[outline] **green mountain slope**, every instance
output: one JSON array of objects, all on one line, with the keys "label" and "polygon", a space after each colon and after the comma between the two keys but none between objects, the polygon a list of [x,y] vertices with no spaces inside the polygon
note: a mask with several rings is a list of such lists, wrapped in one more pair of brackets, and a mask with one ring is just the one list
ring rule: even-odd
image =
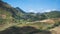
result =
[{"label": "green mountain slope", "polygon": [[60,11],[53,11],[49,12],[45,13],[45,14],[47,17],[48,18],[60,18]]},{"label": "green mountain slope", "polygon": [[[10,5],[0,0],[0,23],[4,22],[4,21],[7,22],[8,21],[8,22],[12,22],[13,23],[13,22],[16,22],[19,19],[21,18],[20,15],[22,14],[22,10],[17,10],[16,8],[11,7]],[[9,20],[9,21],[8,20]]]}]

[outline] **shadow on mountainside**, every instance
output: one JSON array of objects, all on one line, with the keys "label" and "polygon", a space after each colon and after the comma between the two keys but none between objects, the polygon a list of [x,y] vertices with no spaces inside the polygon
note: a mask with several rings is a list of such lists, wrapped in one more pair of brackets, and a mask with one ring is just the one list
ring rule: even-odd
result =
[{"label": "shadow on mountainside", "polygon": [[13,27],[15,26],[5,29],[7,30],[1,31],[0,30],[0,34],[51,34],[51,32],[49,31],[40,31],[40,30],[30,26],[18,27]]}]

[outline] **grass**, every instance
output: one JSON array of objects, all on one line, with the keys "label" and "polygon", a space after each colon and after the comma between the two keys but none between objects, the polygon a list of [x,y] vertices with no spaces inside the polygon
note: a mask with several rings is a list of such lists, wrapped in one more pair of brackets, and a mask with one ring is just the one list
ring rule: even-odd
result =
[{"label": "grass", "polygon": [[15,25],[19,27],[27,26],[31,26],[37,28],[37,29],[46,30],[49,28],[47,27],[52,27],[54,25],[52,24],[40,23],[41,22],[37,23],[31,23],[25,24],[21,24]]},{"label": "grass", "polygon": [[27,23],[29,24],[22,23],[24,24],[20,23],[21,24],[17,23],[8,23],[0,26],[0,31],[4,30],[9,27],[13,26],[20,27],[29,26],[34,27],[41,30],[47,30],[48,27],[52,27],[53,26],[48,24],[42,23]]}]

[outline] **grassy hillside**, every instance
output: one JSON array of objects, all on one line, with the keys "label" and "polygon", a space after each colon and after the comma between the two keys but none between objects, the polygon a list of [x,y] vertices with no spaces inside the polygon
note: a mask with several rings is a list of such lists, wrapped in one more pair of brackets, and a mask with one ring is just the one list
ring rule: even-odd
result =
[{"label": "grassy hillside", "polygon": [[27,26],[23,26],[25,27],[9,27],[9,28],[5,30],[0,32],[0,34],[51,34],[51,32],[50,31],[42,30],[42,31],[33,27]]}]

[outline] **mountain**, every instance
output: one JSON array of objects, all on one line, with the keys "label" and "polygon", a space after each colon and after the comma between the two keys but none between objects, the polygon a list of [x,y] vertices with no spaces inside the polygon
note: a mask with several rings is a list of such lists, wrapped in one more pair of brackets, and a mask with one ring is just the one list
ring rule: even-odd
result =
[{"label": "mountain", "polygon": [[21,9],[18,7],[15,8],[8,4],[9,3],[4,2],[1,0],[0,1],[0,24],[11,23],[20,23],[20,21],[30,21],[31,20],[32,22],[32,18],[36,18],[32,16],[32,15],[25,12]]},{"label": "mountain", "polygon": [[5,22],[3,23],[8,22],[12,22],[12,23],[16,22],[20,20],[20,18],[23,18],[19,16],[25,13],[26,12],[24,12],[20,9],[12,7],[12,6],[7,3],[0,0],[0,21],[1,23]]},{"label": "mountain", "polygon": [[15,8],[8,4],[9,3],[4,2],[1,0],[0,1],[0,22],[2,23],[3,21],[3,23],[7,22],[8,24],[8,22],[15,23],[25,22],[29,21],[27,22],[35,21],[42,20],[50,18],[60,18],[60,14],[59,16],[60,12],[60,11],[54,11],[43,13],[27,13],[23,11],[23,10],[18,7]]},{"label": "mountain", "polygon": [[59,13],[60,15],[60,11],[53,11],[49,12],[45,13],[45,14],[47,17],[48,18],[60,18],[60,17]]}]

